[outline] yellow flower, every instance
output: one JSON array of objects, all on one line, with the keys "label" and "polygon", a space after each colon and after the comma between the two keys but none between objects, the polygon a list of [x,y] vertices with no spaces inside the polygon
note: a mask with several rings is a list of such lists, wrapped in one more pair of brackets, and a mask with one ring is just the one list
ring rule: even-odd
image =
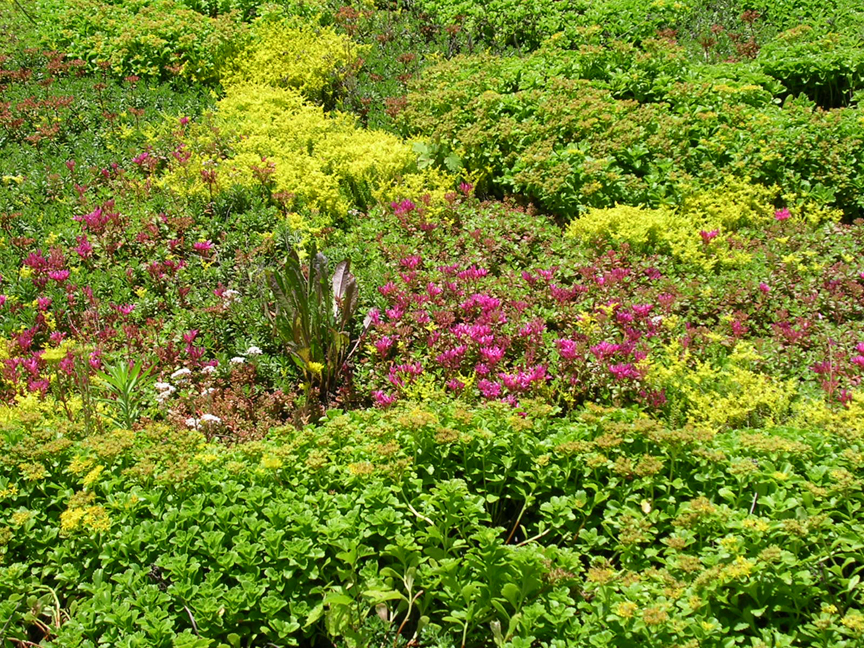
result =
[{"label": "yellow flower", "polygon": [[71,461],[67,470],[74,475],[80,475],[90,470],[94,462],[93,458],[89,458],[78,455],[74,457],[72,461]]},{"label": "yellow flower", "polygon": [[104,469],[104,466],[100,465],[97,465],[85,476],[82,482],[85,488],[90,488],[93,484],[97,482],[100,476]]},{"label": "yellow flower", "polygon": [[23,477],[28,481],[39,481],[45,478],[48,474],[46,469],[42,464],[33,462],[35,463],[25,463],[19,464],[19,468],[21,471]]},{"label": "yellow flower", "polygon": [[615,614],[620,617],[626,619],[630,619],[638,608],[637,604],[631,601],[627,601],[618,604],[615,610]]},{"label": "yellow flower", "polygon": [[325,367],[325,365],[321,363],[315,362],[308,362],[308,368],[310,372],[317,376],[320,376]]},{"label": "yellow flower", "polygon": [[859,635],[864,633],[864,616],[858,612],[850,612],[841,619],[841,624],[845,626],[854,633]]},{"label": "yellow flower", "polygon": [[33,517],[32,511],[26,510],[21,510],[13,513],[10,519],[11,524],[16,527],[21,526],[25,524]]},{"label": "yellow flower", "polygon": [[277,470],[283,466],[283,462],[280,458],[273,455],[267,455],[263,456],[261,460],[261,466],[266,469],[273,470]]}]

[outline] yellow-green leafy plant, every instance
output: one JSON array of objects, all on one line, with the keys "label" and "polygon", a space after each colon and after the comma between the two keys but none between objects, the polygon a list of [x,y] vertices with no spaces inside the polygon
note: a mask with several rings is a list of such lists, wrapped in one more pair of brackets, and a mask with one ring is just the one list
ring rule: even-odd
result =
[{"label": "yellow-green leafy plant", "polygon": [[357,60],[364,50],[363,46],[357,45],[346,36],[338,33],[331,27],[323,27],[269,14],[257,20],[253,25],[251,37],[244,48],[232,59],[223,72],[222,85],[260,84],[296,90],[311,101],[326,102],[331,98],[334,84]]},{"label": "yellow-green leafy plant", "polygon": [[220,131],[232,140],[233,155],[221,159],[208,156],[207,142],[214,138],[212,132],[201,129],[197,135],[204,141],[193,142],[189,149],[193,154],[187,162],[172,169],[162,181],[181,193],[206,196],[209,187],[202,179],[202,170],[215,171],[215,182],[223,189],[236,185],[252,186],[260,183],[255,171],[266,167],[274,191],[292,193],[298,205],[321,216],[310,221],[292,223],[296,228],[307,229],[329,225],[334,217],[341,217],[354,205],[365,202],[373,189],[393,186],[403,175],[416,171],[416,157],[410,145],[393,135],[379,131],[360,129],[352,116],[337,112],[326,113],[321,107],[308,103],[296,90],[259,84],[229,86],[226,97],[218,103],[215,122]]},{"label": "yellow-green leafy plant", "polygon": [[[586,241],[602,239],[616,245],[626,243],[639,251],[668,253],[682,263],[709,270],[717,265],[734,266],[748,261],[747,255],[722,245],[727,236],[744,227],[766,227],[775,221],[777,212],[775,204],[781,200],[778,188],[755,184],[743,179],[729,177],[717,188],[709,190],[693,190],[685,194],[679,206],[662,206],[654,209],[619,205],[609,208],[590,209],[580,218],[572,222],[568,229],[568,235]],[[791,218],[803,218],[813,225],[828,221],[840,220],[840,212],[806,202],[795,202],[796,196],[784,196],[783,201],[793,203],[795,213]]]},{"label": "yellow-green leafy plant", "polygon": [[677,342],[672,342],[648,364],[647,381],[654,389],[662,389],[668,398],[670,409],[690,423],[708,425],[718,429],[744,427],[779,423],[788,416],[793,399],[796,395],[795,380],[782,381],[758,370],[758,364],[761,359],[752,346],[740,341],[724,360],[701,359],[694,356]]}]

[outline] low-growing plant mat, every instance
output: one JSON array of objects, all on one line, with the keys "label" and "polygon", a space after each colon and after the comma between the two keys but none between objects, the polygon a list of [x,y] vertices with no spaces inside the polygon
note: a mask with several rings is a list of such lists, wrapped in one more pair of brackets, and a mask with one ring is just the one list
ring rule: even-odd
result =
[{"label": "low-growing plant mat", "polygon": [[227,448],[158,424],[88,437],[36,410],[6,420],[2,432],[0,613],[6,635],[20,646],[34,640],[53,646],[325,646],[451,646],[729,646],[860,646],[864,617],[861,613],[862,497],[860,435],[841,423],[823,428],[745,430],[719,434],[700,426],[672,429],[635,411],[589,407],[564,418],[537,401],[516,410],[498,403],[482,407],[408,404],[388,411],[334,412],[318,428],[274,430],[269,440]]}]

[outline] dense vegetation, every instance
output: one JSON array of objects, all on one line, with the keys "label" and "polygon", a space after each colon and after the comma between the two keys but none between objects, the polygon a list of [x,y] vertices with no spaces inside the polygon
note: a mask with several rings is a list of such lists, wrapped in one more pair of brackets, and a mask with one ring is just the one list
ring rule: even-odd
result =
[{"label": "dense vegetation", "polygon": [[13,0],[0,11],[0,646],[30,646],[462,646],[851,647],[864,645],[864,523],[864,220],[864,12],[855,3],[742,0],[416,0],[412,2],[304,0]]}]

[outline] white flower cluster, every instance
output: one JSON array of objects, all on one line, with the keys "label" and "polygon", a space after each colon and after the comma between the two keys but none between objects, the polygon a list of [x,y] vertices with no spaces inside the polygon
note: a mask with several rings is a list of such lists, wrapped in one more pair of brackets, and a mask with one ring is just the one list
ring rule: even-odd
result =
[{"label": "white flower cluster", "polygon": [[222,293],[223,306],[229,306],[234,303],[240,301],[240,294],[238,290],[229,289]]},{"label": "white flower cluster", "polygon": [[192,373],[190,369],[185,367],[175,371],[171,374],[171,378],[175,380],[179,380],[183,379],[188,376]]},{"label": "white flower cluster", "polygon": [[154,386],[157,392],[156,400],[161,405],[176,391],[175,387],[169,383],[165,382],[156,382]]},{"label": "white flower cluster", "polygon": [[205,413],[199,418],[190,417],[185,420],[187,427],[197,430],[201,429],[202,425],[217,425],[222,422],[221,418],[209,413]]}]

